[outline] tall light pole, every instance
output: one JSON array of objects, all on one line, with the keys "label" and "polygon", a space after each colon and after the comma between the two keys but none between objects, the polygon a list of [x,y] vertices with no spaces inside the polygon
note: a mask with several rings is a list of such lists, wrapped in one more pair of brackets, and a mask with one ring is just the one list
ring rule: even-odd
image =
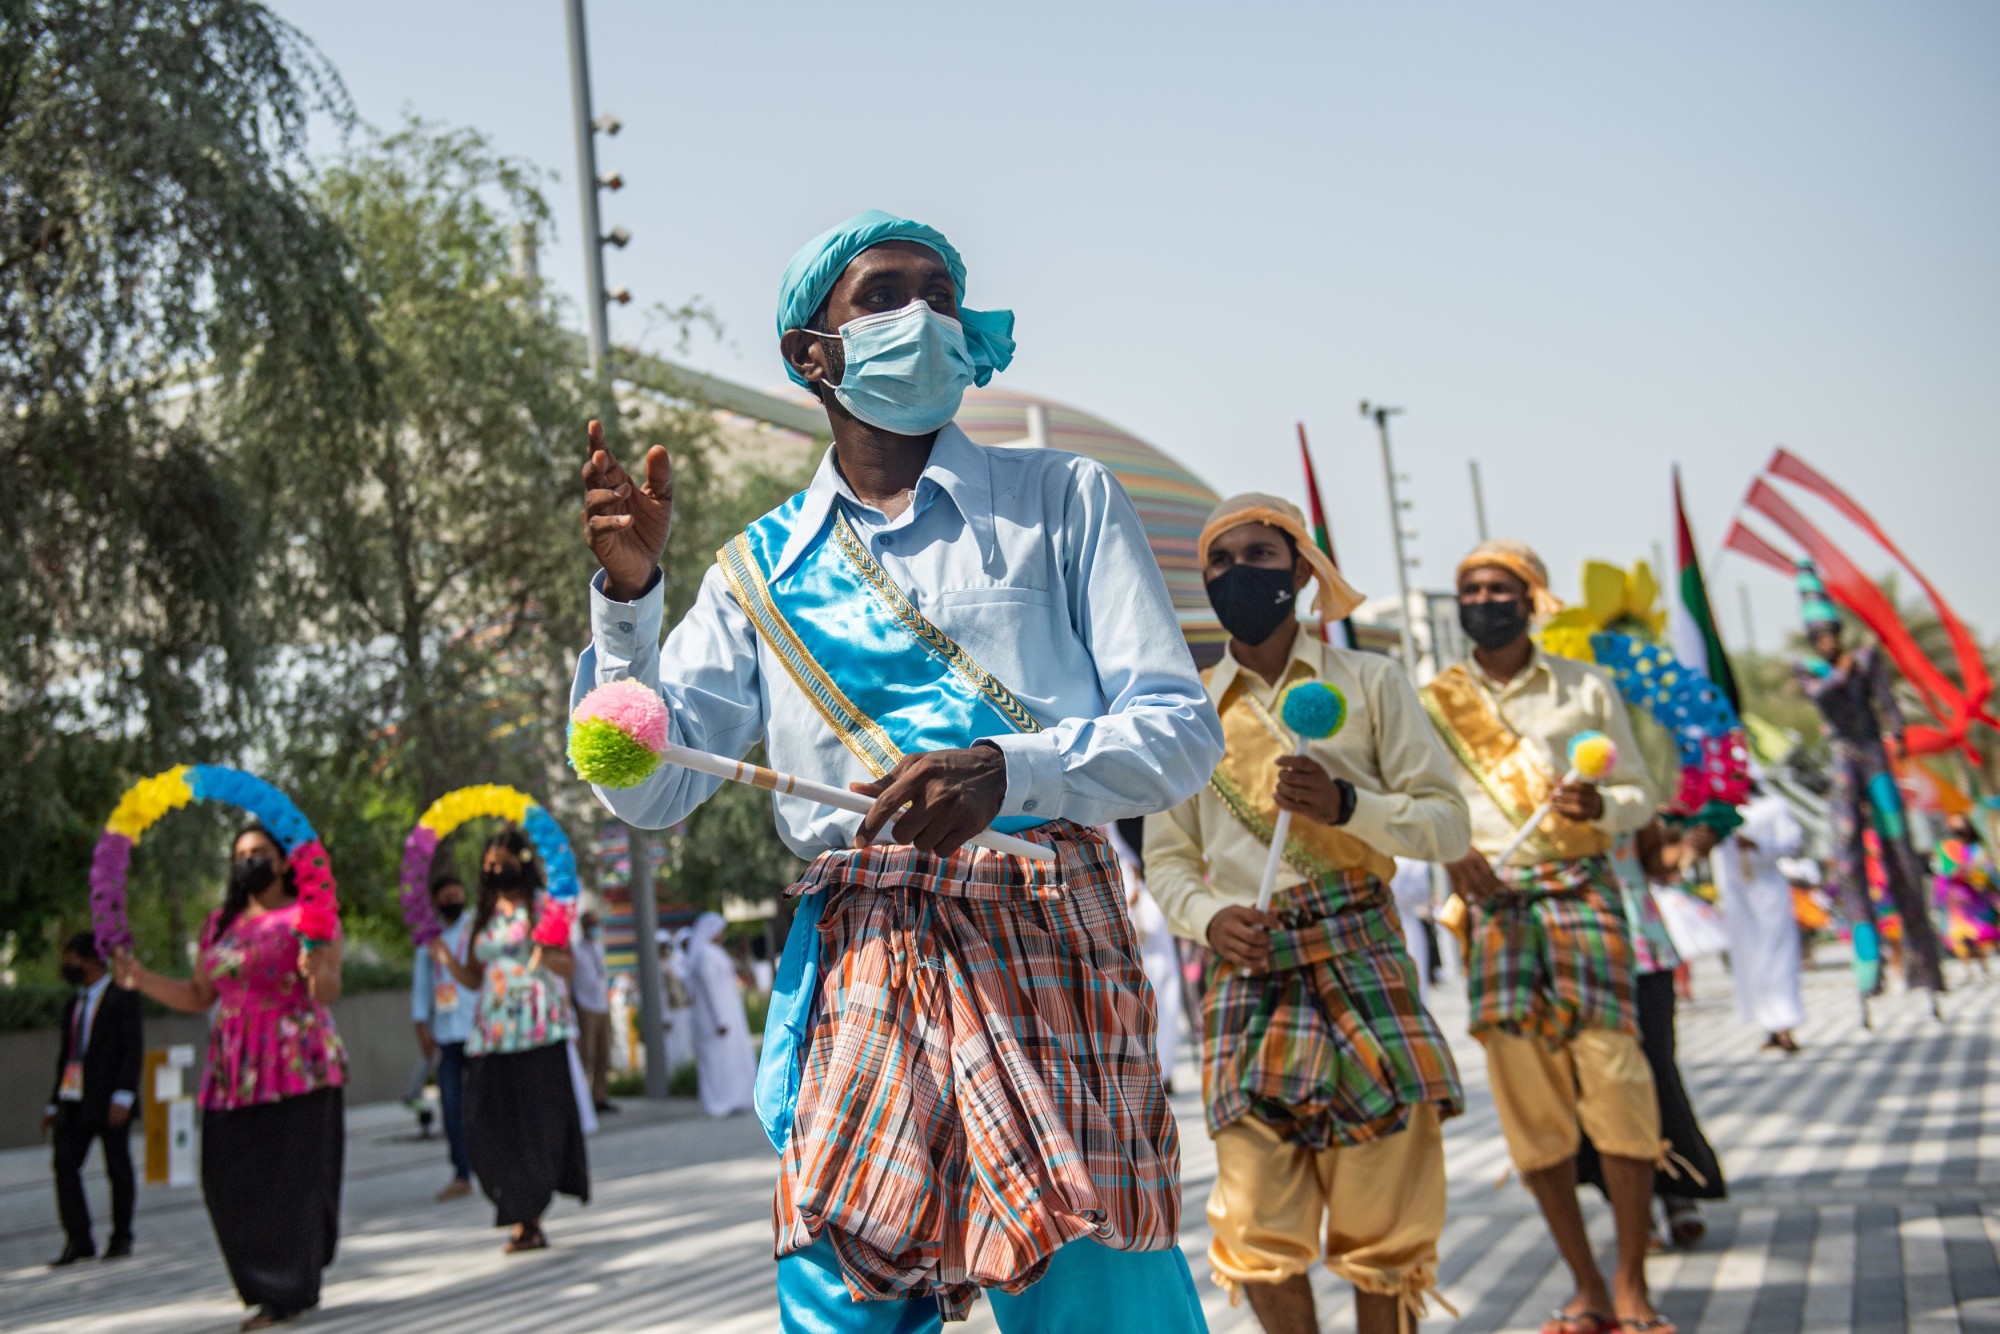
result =
[{"label": "tall light pole", "polygon": [[[583,0],[566,0],[566,22],[585,259],[585,313],[590,375],[607,385],[610,378],[607,304],[612,300],[629,301],[630,295],[621,287],[615,296],[605,288],[602,250],[607,242],[623,248],[631,234],[621,226],[608,237],[601,230],[598,190],[620,188],[624,182],[616,172],[600,178],[596,165],[595,134],[615,135],[621,127],[616,117],[593,118]],[[645,1096],[659,1101],[669,1096],[663,1008],[664,989],[660,971],[657,909],[645,831],[626,826],[630,872],[628,890],[635,935],[635,969],[639,991],[641,1036],[645,1057]]]},{"label": "tall light pole", "polygon": [[595,134],[616,135],[622,126],[614,116],[593,117],[583,0],[566,0],[565,9],[585,265],[584,309],[591,376],[595,378],[608,376],[609,334],[607,304],[614,299],[623,305],[631,296],[622,286],[614,293],[605,287],[602,246],[607,242],[623,247],[631,235],[621,227],[610,237],[601,232],[599,189],[621,189],[624,180],[616,171],[600,177],[596,163]]},{"label": "tall light pole", "polygon": [[1378,431],[1387,485],[1402,622],[1400,638],[1402,662],[1414,685],[1417,678],[1417,661],[1415,641],[1416,617],[1412,607],[1408,570],[1411,562],[1406,553],[1403,513],[1409,504],[1398,495],[1398,476],[1394,466],[1388,419],[1403,412],[1401,408],[1370,404],[1365,400],[1360,403],[1361,416],[1373,419]]}]

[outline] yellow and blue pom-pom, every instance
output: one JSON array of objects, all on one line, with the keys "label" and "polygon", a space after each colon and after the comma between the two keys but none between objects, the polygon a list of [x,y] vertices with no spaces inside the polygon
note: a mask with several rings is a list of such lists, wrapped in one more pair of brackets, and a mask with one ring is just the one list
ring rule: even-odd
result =
[{"label": "yellow and blue pom-pom", "polygon": [[1284,695],[1281,706],[1281,716],[1286,727],[1298,737],[1309,739],[1324,739],[1338,733],[1346,722],[1348,710],[1347,700],[1339,689],[1323,681],[1303,681],[1291,687]]},{"label": "yellow and blue pom-pom", "polygon": [[1592,730],[1579,733],[1569,743],[1568,752],[1570,767],[1585,781],[1595,782],[1605,778],[1616,764],[1617,750],[1615,743],[1603,732]]},{"label": "yellow and blue pom-pom", "polygon": [[668,735],[668,710],[658,691],[630,679],[607,683],[589,692],[573,713],[566,749],[572,769],[585,781],[610,789],[638,786],[659,769]]}]

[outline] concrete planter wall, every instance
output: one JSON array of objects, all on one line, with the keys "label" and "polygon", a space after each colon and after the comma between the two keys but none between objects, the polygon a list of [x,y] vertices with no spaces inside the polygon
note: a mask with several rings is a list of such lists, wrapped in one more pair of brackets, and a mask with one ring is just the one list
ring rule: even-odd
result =
[{"label": "concrete planter wall", "polygon": [[[335,1023],[347,1047],[350,1064],[346,1098],[349,1105],[401,1098],[419,1055],[411,1022],[408,991],[396,990],[350,995],[333,1007]],[[60,1029],[53,1028],[0,1033],[0,1149],[38,1144],[39,1118],[53,1084]],[[209,1030],[205,1016],[177,1016],[146,1020],[145,1039],[148,1048],[187,1043],[196,1048],[197,1072],[185,1082],[190,1095],[198,1089],[199,1069],[205,1058]]]}]

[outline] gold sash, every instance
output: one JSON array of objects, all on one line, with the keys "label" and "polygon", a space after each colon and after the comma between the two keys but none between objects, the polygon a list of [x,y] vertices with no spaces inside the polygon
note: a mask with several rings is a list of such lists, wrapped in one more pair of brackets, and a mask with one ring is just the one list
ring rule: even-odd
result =
[{"label": "gold sash", "polygon": [[[1517,829],[1550,796],[1559,778],[1501,716],[1489,694],[1459,663],[1440,673],[1421,693],[1424,706],[1443,741],[1503,814]],[[1547,818],[1524,847],[1534,853],[1533,861],[1572,860],[1609,851],[1611,837],[1586,822]]]},{"label": "gold sash", "polygon": [[[1295,740],[1246,687],[1234,682],[1218,706],[1225,738],[1225,755],[1209,784],[1231,815],[1255,838],[1268,847],[1273,837],[1278,810],[1274,796],[1278,758],[1293,752]],[[1387,884],[1395,874],[1394,860],[1346,831],[1310,820],[1295,818],[1290,826],[1283,860],[1306,879],[1323,885],[1343,871],[1359,867]]]}]

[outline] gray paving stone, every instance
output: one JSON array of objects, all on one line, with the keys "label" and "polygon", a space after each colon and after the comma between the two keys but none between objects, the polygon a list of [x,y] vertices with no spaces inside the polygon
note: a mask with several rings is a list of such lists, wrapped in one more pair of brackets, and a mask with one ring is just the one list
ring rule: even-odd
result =
[{"label": "gray paving stone", "polygon": [[[1733,1198],[1708,1207],[1711,1237],[1699,1251],[1656,1258],[1649,1270],[1660,1305],[1689,1334],[1854,1334],[1922,1329],[2000,1332],[2000,1075],[1994,1063],[2000,981],[1954,973],[1943,1022],[1933,1021],[1922,996],[1892,995],[1874,1005],[1876,1028],[1860,1031],[1845,969],[1810,971],[1804,1054],[1790,1059],[1757,1050],[1761,1036],[1735,1024],[1724,970],[1704,961],[1695,1000],[1680,1009],[1681,1058],[1686,1081],[1728,1173]],[[595,1198],[587,1208],[560,1201],[548,1219],[552,1250],[509,1260],[483,1199],[439,1205],[431,1197],[447,1176],[441,1144],[412,1142],[408,1117],[393,1107],[352,1108],[341,1251],[309,1330],[402,1333],[643,1330],[759,1334],[775,1329],[769,1212],[773,1158],[750,1117],[710,1123],[685,1104],[632,1105],[591,1142]],[[0,1153],[0,1328],[25,1334],[164,1334],[232,1329],[240,1316],[195,1189],[142,1188],[136,1259],[49,1271],[42,1265],[59,1247],[44,1152]],[[1507,1163],[1476,1043],[1454,1037],[1471,1106],[1446,1129],[1451,1211],[1440,1266],[1441,1285],[1461,1317],[1435,1316],[1424,1328],[1479,1334],[1531,1333],[1570,1284],[1517,1179],[1494,1188]],[[1256,1334],[1255,1321],[1208,1280],[1203,1206],[1214,1170],[1195,1095],[1174,1099],[1184,1132],[1185,1248],[1216,1334]],[[1352,1329],[1352,1300],[1323,1271],[1315,1279],[1325,1329]],[[1436,1007],[1447,1032],[1462,1034],[1464,1003],[1446,988]],[[1610,1250],[1609,1215],[1592,1193],[1584,1206],[1600,1250]],[[995,1328],[983,1303],[962,1330],[982,1334]],[[89,1188],[100,1219],[108,1205],[100,1177]],[[1188,1063],[1179,1086],[1199,1085]]]}]

